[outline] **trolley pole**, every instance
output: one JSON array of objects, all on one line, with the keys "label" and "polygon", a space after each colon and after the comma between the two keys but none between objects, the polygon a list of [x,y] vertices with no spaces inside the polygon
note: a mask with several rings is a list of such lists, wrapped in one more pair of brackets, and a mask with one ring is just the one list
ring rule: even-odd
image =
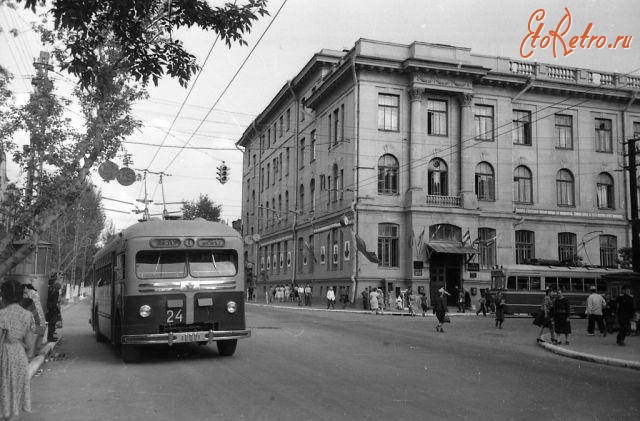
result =
[{"label": "trolley pole", "polygon": [[640,272],[640,221],[638,217],[638,193],[637,191],[638,185],[636,163],[636,153],[637,155],[636,143],[639,139],[635,137],[627,141],[628,153],[628,167],[629,175],[630,197],[630,213],[632,237],[631,245],[632,247],[632,268],[634,272]]}]

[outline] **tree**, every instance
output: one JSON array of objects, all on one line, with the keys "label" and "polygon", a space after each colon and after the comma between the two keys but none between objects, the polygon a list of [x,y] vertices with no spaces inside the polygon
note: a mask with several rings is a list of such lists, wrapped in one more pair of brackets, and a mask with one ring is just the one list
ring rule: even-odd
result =
[{"label": "tree", "polygon": [[[81,86],[85,87],[99,83],[100,73],[96,71],[101,60],[99,53],[106,36],[119,47],[121,54],[113,67],[127,69],[136,80],[146,83],[151,79],[156,85],[165,73],[177,79],[181,85],[186,87],[191,76],[199,69],[194,56],[185,50],[182,41],[176,37],[175,30],[196,26],[207,31],[213,31],[231,48],[232,43],[245,44],[244,35],[250,31],[253,23],[260,17],[267,15],[266,0],[248,0],[242,5],[227,3],[221,7],[211,7],[206,0],[159,0],[97,1],[55,0],[48,12],[54,19],[55,30],[68,31],[72,36],[67,44],[69,55],[61,63],[61,67],[79,78]],[[30,8],[35,12],[37,6],[46,4],[46,0],[25,0],[25,8]]]},{"label": "tree", "polygon": [[[6,235],[0,239],[0,255],[8,257],[0,262],[0,278],[27,256],[37,242],[67,210],[73,207],[84,192],[91,188],[87,180],[94,166],[123,152],[122,141],[141,125],[132,115],[132,104],[146,95],[145,88],[151,79],[155,84],[165,73],[176,78],[184,86],[197,69],[194,56],[185,51],[180,40],[174,37],[174,30],[195,25],[207,30],[214,30],[229,46],[233,42],[244,43],[243,35],[250,30],[252,22],[266,13],[264,0],[249,0],[245,6],[226,5],[222,8],[212,8],[203,0],[151,0],[78,2],[69,0],[56,0],[47,13],[55,19],[53,31],[46,23],[38,28],[43,40],[53,47],[53,56],[61,67],[80,79],[74,94],[80,104],[84,125],[79,129],[70,124],[66,105],[55,93],[54,86],[45,79],[37,81],[37,89],[25,106],[10,108],[0,123],[0,150],[7,152],[22,169],[25,189],[13,188],[4,202],[12,222]],[[21,149],[11,141],[11,134],[20,129],[31,132],[31,143],[28,148]],[[28,241],[10,255],[6,253],[17,239]],[[34,8],[47,2],[38,0],[25,0],[26,7]],[[0,71],[0,93],[7,82]],[[0,107],[8,103],[9,98],[0,97]]]},{"label": "tree", "polygon": [[201,194],[197,201],[185,201],[182,208],[183,216],[184,219],[191,220],[197,218],[202,218],[209,221],[220,222],[221,205],[215,205],[207,195],[203,195]]}]

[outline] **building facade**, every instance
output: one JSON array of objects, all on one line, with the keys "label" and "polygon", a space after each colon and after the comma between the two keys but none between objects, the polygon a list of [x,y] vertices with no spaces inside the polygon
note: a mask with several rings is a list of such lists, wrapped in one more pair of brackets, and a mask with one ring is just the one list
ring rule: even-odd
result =
[{"label": "building facade", "polygon": [[237,142],[244,149],[242,218],[247,261],[252,262],[258,293],[278,284],[311,284],[320,295],[330,286],[358,298],[365,287],[381,287],[392,296],[405,288],[432,293],[443,285],[452,292],[461,287],[470,292],[474,302],[489,285],[491,269],[497,266],[548,264],[617,268],[619,248],[631,246],[625,165],[625,140],[640,134],[640,106],[635,99],[640,87],[640,77],[472,54],[470,49],[417,42],[404,45],[360,39],[352,49],[343,51],[323,50],[316,54],[295,77],[285,85]]}]

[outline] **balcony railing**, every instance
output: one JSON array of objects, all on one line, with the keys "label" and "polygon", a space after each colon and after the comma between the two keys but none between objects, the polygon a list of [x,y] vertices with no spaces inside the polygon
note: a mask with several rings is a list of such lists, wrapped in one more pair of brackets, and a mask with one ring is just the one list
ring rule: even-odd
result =
[{"label": "balcony railing", "polygon": [[430,195],[426,195],[426,206],[451,207],[461,207],[461,198],[458,196],[452,196]]}]

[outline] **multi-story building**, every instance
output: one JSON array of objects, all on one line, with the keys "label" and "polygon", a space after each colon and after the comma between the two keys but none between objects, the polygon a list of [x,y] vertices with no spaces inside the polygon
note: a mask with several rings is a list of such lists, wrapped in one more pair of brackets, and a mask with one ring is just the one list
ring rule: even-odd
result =
[{"label": "multi-story building", "polygon": [[409,287],[432,292],[444,284],[450,292],[461,285],[477,299],[490,282],[490,270],[496,266],[534,264],[540,261],[571,265],[617,267],[617,250],[630,244],[624,140],[640,133],[640,106],[635,99],[640,88],[640,77],[472,54],[470,49],[418,42],[406,45],[360,39],[350,51],[323,50],[313,56],[293,80],[287,82],[237,143],[244,148],[243,189],[243,233],[247,241],[247,260],[254,263],[259,293],[272,284],[309,283],[322,295],[330,285],[356,296],[367,286],[381,286],[390,293]]}]

